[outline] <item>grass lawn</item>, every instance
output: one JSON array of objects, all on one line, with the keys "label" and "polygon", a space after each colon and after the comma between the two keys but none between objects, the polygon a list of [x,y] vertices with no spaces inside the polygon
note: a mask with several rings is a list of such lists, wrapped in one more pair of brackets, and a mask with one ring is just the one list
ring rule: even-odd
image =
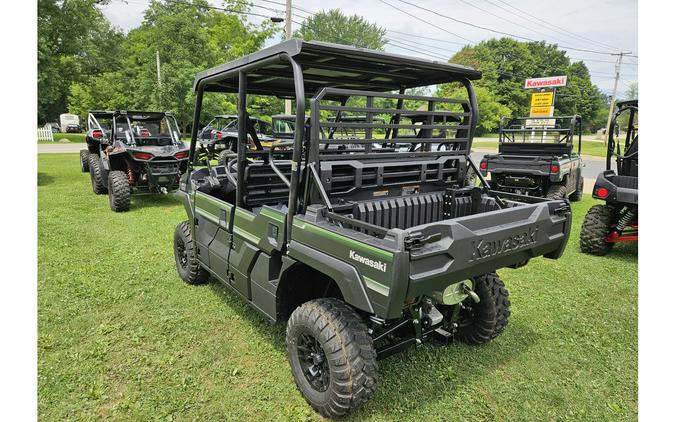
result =
[{"label": "grass lawn", "polygon": [[54,141],[38,141],[39,144],[47,144],[58,143],[60,140],[65,139],[69,140],[72,143],[85,143],[85,133],[56,133],[52,136],[54,137]]},{"label": "grass lawn", "polygon": [[[41,420],[174,420],[320,420],[297,392],[286,359],[283,327],[268,324],[226,288],[214,283],[196,288],[184,284],[175,273],[171,240],[175,225],[186,217],[182,206],[171,196],[134,197],[130,213],[115,214],[109,210],[107,197],[92,194],[88,174],[80,174],[77,154],[40,154],[38,160],[38,272],[38,407]],[[446,346],[428,344],[381,361],[379,387],[374,399],[350,419],[355,420],[637,420],[637,245],[620,245],[607,258],[581,255],[578,244],[579,226],[593,199],[574,204],[574,227],[564,257],[556,261],[538,258],[525,268],[499,271],[511,293],[512,315],[505,334],[481,348],[457,343]]]},{"label": "grass lawn", "polygon": [[[604,158],[606,157],[607,148],[602,142],[594,141],[582,140],[582,149],[581,151],[582,155],[587,155]],[[473,148],[490,149],[494,149],[496,152],[498,145],[498,140],[496,137],[493,141],[477,141],[473,142],[472,146]],[[577,144],[575,140],[575,150],[576,152],[576,146]]]}]

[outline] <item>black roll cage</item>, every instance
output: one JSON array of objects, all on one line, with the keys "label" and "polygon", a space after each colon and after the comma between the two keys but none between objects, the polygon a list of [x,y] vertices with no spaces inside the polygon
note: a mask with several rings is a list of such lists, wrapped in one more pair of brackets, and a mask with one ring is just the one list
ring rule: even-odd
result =
[{"label": "black roll cage", "polygon": [[621,143],[615,141],[615,129],[618,124],[617,119],[626,112],[629,112],[629,120],[624,143],[624,154],[637,139],[637,129],[635,126],[635,118],[638,113],[638,100],[629,100],[617,103],[617,109],[614,114],[610,126],[610,132],[608,136],[606,163],[606,170],[611,170],[612,158],[616,157],[617,174],[621,174],[623,161],[625,157],[621,152]]},{"label": "black roll cage", "polygon": [[[285,224],[286,239],[291,239],[293,218],[298,212],[298,192],[301,181],[301,165],[303,157],[303,147],[307,146],[305,198],[313,186],[322,202],[332,211],[331,203],[321,183],[317,167],[320,160],[319,145],[323,125],[332,129],[356,127],[365,128],[367,139],[359,139],[356,143],[366,144],[364,154],[348,155],[348,159],[372,158],[372,143],[385,141],[372,139],[372,117],[376,112],[386,113],[390,111],[373,108],[373,97],[397,99],[397,105],[391,122],[375,124],[387,130],[387,141],[391,142],[399,129],[409,127],[419,129],[425,135],[413,141],[423,144],[439,143],[439,139],[431,136],[432,131],[441,127],[435,123],[435,116],[463,117],[465,124],[460,128],[466,135],[461,139],[452,138],[452,142],[463,141],[467,146],[460,151],[426,151],[402,153],[398,152],[376,154],[376,158],[406,158],[447,155],[463,155],[479,176],[484,186],[489,190],[489,185],[481,176],[477,167],[469,155],[478,116],[478,105],[470,79],[478,79],[481,74],[471,69],[458,66],[452,69],[460,75],[449,73],[443,80],[434,80],[425,85],[417,83],[411,86],[426,86],[440,83],[459,82],[467,88],[468,100],[459,100],[436,97],[405,95],[406,86],[400,85],[398,93],[378,91],[355,90],[329,87],[327,82],[310,100],[311,113],[309,131],[297,129],[305,127],[306,96],[303,69],[294,56],[283,50],[253,61],[254,55],[236,60],[230,69],[225,65],[198,75],[195,82],[196,95],[187,172],[188,179],[194,167],[199,122],[204,93],[210,91],[223,91],[219,89],[206,90],[209,84],[237,75],[238,81],[237,114],[240,122],[246,121],[247,113],[248,75],[265,66],[288,63],[291,68],[296,103],[295,116],[295,131],[293,136],[290,181],[283,175],[273,162],[274,147],[263,158],[269,157],[271,167],[289,187],[288,208]],[[337,112],[348,111],[365,113],[368,120],[364,123],[340,122],[338,118],[333,122],[320,122],[320,100],[329,95],[336,98],[343,97],[340,105],[323,107]],[[237,163],[245,163],[247,154],[247,125],[239,124],[238,129]],[[236,207],[244,206],[244,191],[240,183],[245,180],[245,165],[237,165],[236,194]],[[422,125],[403,125],[399,123],[401,115],[407,113],[424,113],[428,120]],[[464,113],[434,110],[437,102],[462,103]],[[427,101],[429,110],[403,110],[403,100]],[[346,106],[347,99],[354,94],[367,97],[366,108],[350,107]],[[367,50],[334,45],[341,50],[351,49],[359,53],[369,53]],[[324,43],[312,44],[326,50],[332,45]],[[420,59],[405,58],[411,61],[424,62]],[[372,51],[380,56],[388,54]],[[450,65],[433,62],[437,66]],[[288,95],[276,95],[287,99]],[[272,90],[266,95],[275,95]],[[335,158],[332,154],[325,158]],[[394,58],[403,56],[389,55]],[[261,151],[256,152],[262,157]]]}]

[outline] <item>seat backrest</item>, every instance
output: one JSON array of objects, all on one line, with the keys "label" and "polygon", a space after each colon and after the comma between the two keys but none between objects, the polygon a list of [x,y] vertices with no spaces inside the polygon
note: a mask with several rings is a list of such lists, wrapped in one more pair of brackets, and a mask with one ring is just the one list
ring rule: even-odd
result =
[{"label": "seat backrest", "polygon": [[[247,188],[243,198],[244,204],[249,207],[265,205],[274,205],[288,202],[289,188],[275,172],[269,163],[260,162],[247,163],[247,165],[244,172]],[[278,168],[289,180],[291,176],[291,165],[290,161],[275,161]]]}]

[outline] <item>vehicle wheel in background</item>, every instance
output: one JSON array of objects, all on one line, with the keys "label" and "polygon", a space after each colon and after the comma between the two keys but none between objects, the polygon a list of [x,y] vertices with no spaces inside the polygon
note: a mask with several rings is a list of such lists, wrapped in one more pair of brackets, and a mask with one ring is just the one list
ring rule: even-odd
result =
[{"label": "vehicle wheel in background", "polygon": [[582,199],[583,195],[584,181],[583,176],[579,175],[576,186],[576,191],[569,195],[569,200],[575,202],[579,201]]},{"label": "vehicle wheel in background", "polygon": [[546,198],[553,199],[564,199],[566,195],[566,187],[563,185],[553,184],[555,185],[550,185],[546,194]]},{"label": "vehicle wheel in background", "polygon": [[124,171],[115,170],[109,173],[108,181],[109,201],[111,209],[116,212],[124,212],[130,210],[131,191],[127,175]]},{"label": "vehicle wheel in background", "polygon": [[610,252],[615,243],[605,241],[607,237],[610,233],[615,211],[614,207],[607,205],[595,205],[588,210],[581,228],[580,237],[580,245],[582,252],[599,256],[605,255]]},{"label": "vehicle wheel in background", "polygon": [[80,151],[80,163],[81,171],[84,172],[89,172],[89,156],[90,154],[88,150],[84,149]]},{"label": "vehicle wheel in background", "polygon": [[93,192],[98,195],[107,193],[107,186],[104,180],[103,180],[100,161],[100,157],[96,154],[89,154],[89,168],[90,176],[92,187]]}]

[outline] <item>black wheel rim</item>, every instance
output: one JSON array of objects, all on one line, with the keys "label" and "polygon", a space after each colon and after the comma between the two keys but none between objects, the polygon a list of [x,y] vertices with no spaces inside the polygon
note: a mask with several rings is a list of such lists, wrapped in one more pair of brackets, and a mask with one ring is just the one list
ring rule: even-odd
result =
[{"label": "black wheel rim", "polygon": [[187,248],[186,250],[185,244],[182,239],[178,239],[177,244],[176,250],[177,254],[177,259],[179,264],[183,269],[187,267],[188,259]]},{"label": "black wheel rim", "polygon": [[323,349],[317,339],[310,334],[302,333],[298,339],[297,346],[298,357],[303,374],[311,386],[316,390],[320,392],[325,392],[328,388],[330,381],[330,374],[328,362]]}]

